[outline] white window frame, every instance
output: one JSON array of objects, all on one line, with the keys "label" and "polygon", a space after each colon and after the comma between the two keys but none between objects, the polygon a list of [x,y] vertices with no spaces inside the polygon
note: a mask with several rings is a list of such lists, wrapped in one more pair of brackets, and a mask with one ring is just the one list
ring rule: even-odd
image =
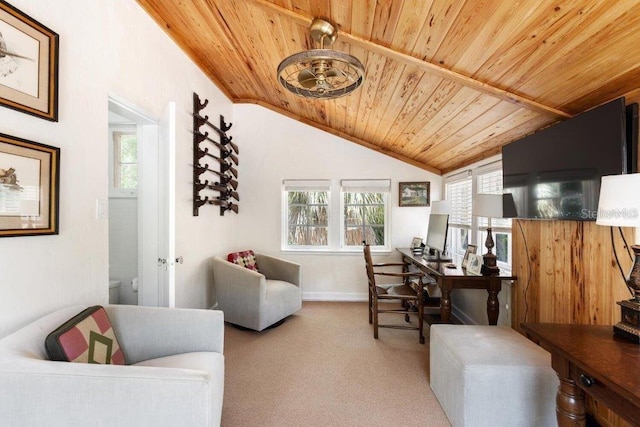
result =
[{"label": "white window frame", "polygon": [[[479,185],[479,177],[502,169],[502,160],[497,160],[468,169],[460,172],[456,172],[443,179],[443,194],[448,198],[447,185],[466,180],[471,179],[471,202],[478,193]],[[476,245],[478,254],[486,253],[485,241],[487,225],[481,218],[471,215],[471,224],[468,230],[468,244]],[[507,254],[508,262],[498,261],[498,265],[500,269],[506,272],[510,272],[512,268],[512,245],[513,239],[511,227],[504,227],[492,225],[492,235],[495,243],[497,233],[505,233],[509,235],[508,248]],[[451,230],[451,224],[448,239],[448,246],[452,248],[451,241],[455,232]],[[464,255],[464,252],[456,251],[455,253],[459,255]],[[466,226],[461,228],[467,229]]]},{"label": "white window frame", "polygon": [[[347,246],[344,241],[344,197],[343,189],[348,189],[351,193],[353,189],[362,190],[357,192],[385,192],[385,228],[384,233],[385,245],[371,246],[373,252],[391,252],[391,179],[378,180],[284,180],[282,184],[281,249],[284,252],[309,253],[362,253],[362,244]],[[319,186],[327,186],[329,192],[328,197],[329,201],[328,238],[328,246],[294,246],[288,245],[288,191],[305,191],[320,188]]]},{"label": "white window frame", "polygon": [[391,250],[390,241],[390,223],[391,211],[390,204],[391,180],[341,180],[340,203],[340,249],[350,251],[362,251],[362,245],[347,245],[345,241],[345,235],[346,229],[344,211],[345,213],[345,193],[384,193],[384,245],[370,245],[371,251],[387,251]]},{"label": "white window frame", "polygon": [[[140,136],[136,125],[118,125],[109,127],[109,196],[119,198],[133,198],[137,197],[138,189],[123,189],[116,186],[116,169],[119,167],[117,158],[120,157],[116,151],[117,144],[116,139],[117,135],[122,134],[136,134],[137,141],[140,141]],[[140,157],[140,148],[138,145],[138,160]]]},{"label": "white window frame", "polygon": [[[282,218],[281,249],[284,251],[299,251],[322,252],[329,251],[332,239],[332,201],[331,180],[284,180],[282,188]],[[288,241],[289,215],[288,191],[312,192],[327,191],[327,209],[329,213],[328,217],[327,232],[327,245],[289,245]]]}]

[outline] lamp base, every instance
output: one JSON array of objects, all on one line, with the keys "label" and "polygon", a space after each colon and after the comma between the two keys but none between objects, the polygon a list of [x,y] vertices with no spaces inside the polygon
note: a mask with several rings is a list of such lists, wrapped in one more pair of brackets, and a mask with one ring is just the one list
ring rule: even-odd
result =
[{"label": "lamp base", "polygon": [[500,270],[497,264],[497,256],[490,252],[483,255],[483,264],[481,267],[481,274],[486,276],[491,275],[495,275],[499,274]]},{"label": "lamp base", "polygon": [[616,303],[621,306],[621,321],[614,325],[614,334],[634,343],[640,344],[640,303],[632,300],[624,300]]}]

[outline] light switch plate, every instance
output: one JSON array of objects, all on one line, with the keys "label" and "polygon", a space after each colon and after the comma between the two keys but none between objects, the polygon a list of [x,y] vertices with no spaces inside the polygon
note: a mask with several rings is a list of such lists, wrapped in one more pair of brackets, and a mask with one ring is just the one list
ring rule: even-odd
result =
[{"label": "light switch plate", "polygon": [[107,204],[106,200],[102,199],[97,199],[96,202],[96,208],[95,213],[96,219],[107,219]]}]

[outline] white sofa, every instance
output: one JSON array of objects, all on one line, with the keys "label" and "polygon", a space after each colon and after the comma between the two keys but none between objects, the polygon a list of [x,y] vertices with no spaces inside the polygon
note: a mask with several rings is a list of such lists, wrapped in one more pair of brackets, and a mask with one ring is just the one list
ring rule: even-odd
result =
[{"label": "white sofa", "polygon": [[10,426],[178,426],[214,426],[220,424],[224,389],[223,324],[223,312],[210,310],[176,309],[115,305],[105,307],[128,365],[102,365],[49,361],[43,344],[48,333],[87,307],[71,306],[54,312],[0,340],[0,424]]}]

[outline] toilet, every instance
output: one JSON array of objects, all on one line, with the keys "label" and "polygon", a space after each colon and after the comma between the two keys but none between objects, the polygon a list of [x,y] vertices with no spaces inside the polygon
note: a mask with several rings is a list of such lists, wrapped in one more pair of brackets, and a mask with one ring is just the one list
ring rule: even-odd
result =
[{"label": "toilet", "polygon": [[119,290],[121,283],[119,280],[109,280],[109,304],[118,304],[119,300]]}]

